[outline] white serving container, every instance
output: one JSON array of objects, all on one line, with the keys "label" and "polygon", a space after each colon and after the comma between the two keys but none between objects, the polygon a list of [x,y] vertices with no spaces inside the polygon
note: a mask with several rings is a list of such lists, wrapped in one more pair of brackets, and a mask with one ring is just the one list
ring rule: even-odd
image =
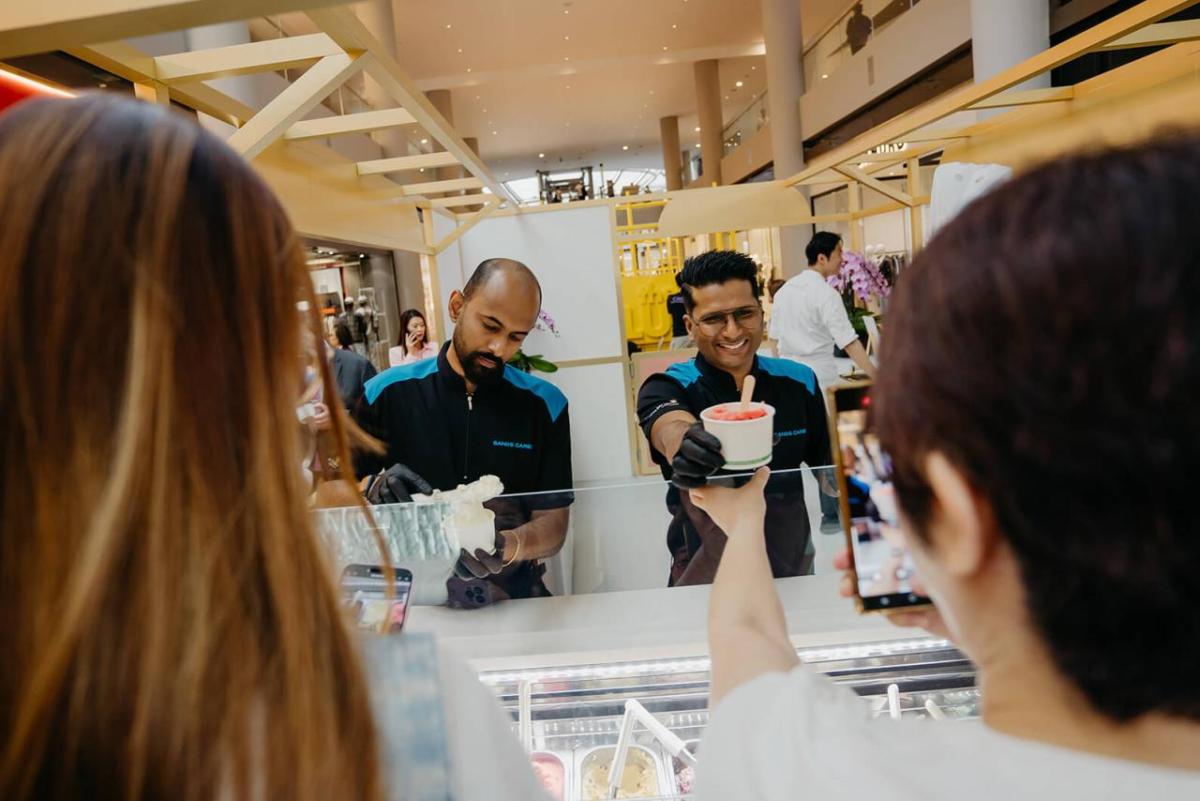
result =
[{"label": "white serving container", "polygon": [[709,407],[701,412],[701,419],[705,430],[721,441],[725,462],[723,469],[740,472],[752,470],[770,463],[773,450],[775,408],[767,404],[755,402],[749,403],[749,409],[763,409],[767,414],[756,419],[733,421],[712,419],[711,414],[714,410],[740,407],[740,403],[732,402]]}]

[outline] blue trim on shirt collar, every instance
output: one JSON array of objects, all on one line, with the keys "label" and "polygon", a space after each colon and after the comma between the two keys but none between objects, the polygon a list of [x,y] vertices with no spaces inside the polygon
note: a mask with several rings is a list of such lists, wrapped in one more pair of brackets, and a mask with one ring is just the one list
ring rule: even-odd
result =
[{"label": "blue trim on shirt collar", "polygon": [[545,403],[552,422],[556,421],[568,404],[566,396],[557,387],[545,380],[519,370],[507,364],[503,373],[504,379],[514,386],[532,393],[537,396]]},{"label": "blue trim on shirt collar", "polygon": [[701,374],[693,358],[693,360],[671,364],[665,371],[667,375],[680,382],[684,388],[688,387],[699,379]]},{"label": "blue trim on shirt collar", "polygon": [[792,360],[758,356],[760,368],[769,375],[786,378],[803,383],[813,395],[817,393],[817,383],[815,372],[808,366]]},{"label": "blue trim on shirt collar", "polygon": [[438,366],[438,357],[431,357],[420,361],[387,369],[365,383],[364,387],[366,400],[369,405],[373,405],[383,390],[395,383],[411,380],[423,379],[437,372]]}]

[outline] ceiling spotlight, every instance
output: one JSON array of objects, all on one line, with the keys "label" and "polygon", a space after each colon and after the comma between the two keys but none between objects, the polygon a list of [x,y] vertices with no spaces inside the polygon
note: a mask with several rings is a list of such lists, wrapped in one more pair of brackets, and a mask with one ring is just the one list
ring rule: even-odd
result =
[{"label": "ceiling spotlight", "polygon": [[570,41],[570,36],[568,35],[564,35],[564,41]]},{"label": "ceiling spotlight", "polygon": [[668,49],[668,47],[666,46],[662,46],[662,50],[665,51],[669,50]]},{"label": "ceiling spotlight", "polygon": [[700,143],[696,143],[695,146],[696,149],[700,149],[701,148],[701,144]]},{"label": "ceiling spotlight", "polygon": [[756,65],[752,65],[751,68],[752,72],[753,71],[757,69]]},{"label": "ceiling spotlight", "polygon": [[420,144],[424,145],[429,143],[427,138],[423,138],[420,140]]},{"label": "ceiling spotlight", "polygon": [[568,90],[572,89],[571,88],[571,84],[570,86],[569,84],[564,87]]},{"label": "ceiling spotlight", "polygon": [[694,132],[699,132],[701,131],[701,127],[697,126],[694,128]]},{"label": "ceiling spotlight", "polygon": [[828,74],[822,74],[821,77],[822,79],[826,79],[828,78]]},{"label": "ceiling spotlight", "polygon": [[481,99],[479,95],[475,96],[475,100],[478,101]]},{"label": "ceiling spotlight", "polygon": [[444,26],[446,30],[450,30],[452,26],[452,25],[448,23]]},{"label": "ceiling spotlight", "polygon": [[466,71],[467,73],[471,73],[473,68],[467,67]]},{"label": "ceiling spotlight", "polygon": [[725,100],[729,100],[730,99],[728,95],[727,94],[724,98]]},{"label": "ceiling spotlight", "polygon": [[492,135],[497,135],[497,131],[494,130],[490,133],[492,133]]},{"label": "ceiling spotlight", "polygon": [[743,81],[739,80],[735,82],[735,88],[740,88],[744,85]]},{"label": "ceiling spotlight", "polygon": [[538,156],[538,158],[545,158],[545,153],[539,153]]},{"label": "ceiling spotlight", "polygon": [[419,172],[423,173],[425,172],[425,168],[419,168]]},{"label": "ceiling spotlight", "polygon": [[650,89],[652,90],[649,90],[649,95],[651,95],[651,96],[655,94],[654,90]]},{"label": "ceiling spotlight", "polygon": [[629,146],[627,145],[623,145],[622,148],[623,151],[627,151],[629,150]]},{"label": "ceiling spotlight", "polygon": [[570,10],[565,8],[563,11],[564,15],[569,15],[570,11]]},{"label": "ceiling spotlight", "polygon": [[677,24],[672,24],[672,29],[677,29]]},{"label": "ceiling spotlight", "polygon": [[463,48],[458,48],[457,52],[460,54],[463,53]]},{"label": "ceiling spotlight", "polygon": [[569,62],[570,60],[570,58],[568,57],[564,57],[564,62]]}]

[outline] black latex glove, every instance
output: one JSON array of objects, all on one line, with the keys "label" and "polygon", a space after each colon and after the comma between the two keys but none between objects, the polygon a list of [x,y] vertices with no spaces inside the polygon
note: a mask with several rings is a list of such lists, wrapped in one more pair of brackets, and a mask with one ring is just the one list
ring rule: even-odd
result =
[{"label": "black latex glove", "polygon": [[696,422],[689,427],[672,462],[672,483],[683,489],[694,489],[705,485],[709,477],[723,466],[725,462],[720,441],[713,435],[705,430],[701,422]]},{"label": "black latex glove", "polygon": [[386,504],[411,503],[413,494],[431,494],[434,490],[422,477],[403,464],[397,463],[388,469],[372,477],[364,493],[366,500],[373,505]]},{"label": "black latex glove", "polygon": [[468,580],[473,578],[484,579],[501,572],[504,567],[502,555],[505,539],[502,532],[496,532],[494,553],[489,553],[482,549],[475,549],[473,554],[464,549],[460,549],[460,555],[454,571],[458,577]]}]

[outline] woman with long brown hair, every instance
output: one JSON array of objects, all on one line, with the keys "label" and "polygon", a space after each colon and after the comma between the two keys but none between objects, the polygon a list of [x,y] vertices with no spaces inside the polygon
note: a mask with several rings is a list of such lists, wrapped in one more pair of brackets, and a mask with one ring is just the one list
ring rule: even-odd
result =
[{"label": "woman with long brown hair", "polygon": [[[481,687],[440,693],[445,670],[421,671],[433,646],[418,639],[369,646],[364,659],[342,616],[332,575],[309,512],[297,407],[306,368],[297,308],[317,308],[299,242],[276,198],[239,157],[185,116],[148,104],[86,95],[78,100],[29,100],[0,116],[0,607],[3,654],[0,665],[0,797],[7,799],[368,799],[428,797],[441,780],[445,798],[470,786],[461,759],[483,734],[455,734],[456,703],[471,703],[480,733],[479,715],[496,714]],[[490,797],[528,797],[533,779],[514,742],[479,746],[489,777],[517,765]],[[419,694],[431,740],[443,724],[449,743],[442,760],[417,759],[410,745],[426,734],[403,731],[404,696]],[[345,466],[348,423],[335,407],[330,424]],[[335,397],[325,359],[318,360],[326,397]]]}]

